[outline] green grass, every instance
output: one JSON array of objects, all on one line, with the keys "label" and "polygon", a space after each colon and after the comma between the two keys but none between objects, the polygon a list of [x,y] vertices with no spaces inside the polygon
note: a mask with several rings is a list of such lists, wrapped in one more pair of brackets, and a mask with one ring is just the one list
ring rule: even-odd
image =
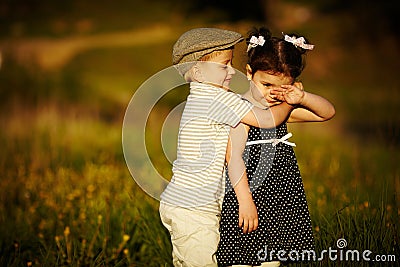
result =
[{"label": "green grass", "polygon": [[[28,122],[26,117],[11,115],[9,122],[4,126],[9,132],[1,134],[1,142],[5,151],[1,159],[2,173],[1,186],[3,190],[1,197],[1,252],[0,262],[1,266],[25,266],[29,262],[39,265],[51,266],[66,263],[73,266],[100,265],[114,266],[118,264],[125,265],[131,262],[139,266],[159,266],[159,262],[167,260],[165,255],[169,245],[165,230],[160,226],[157,210],[157,202],[144,194],[135,184],[128,172],[120,151],[120,124],[112,125],[80,115],[78,119],[71,110],[72,115],[66,112],[50,108],[33,115],[34,119]],[[147,256],[154,258],[154,263],[148,262]]]}]

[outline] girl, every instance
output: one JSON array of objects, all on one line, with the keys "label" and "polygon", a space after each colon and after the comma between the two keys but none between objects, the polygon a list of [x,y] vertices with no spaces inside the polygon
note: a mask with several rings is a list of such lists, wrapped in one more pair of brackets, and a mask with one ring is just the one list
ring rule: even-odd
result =
[{"label": "girl", "polygon": [[222,266],[279,266],[280,261],[312,260],[314,245],[311,222],[302,181],[293,148],[294,144],[286,140],[292,135],[287,132],[286,122],[326,121],[334,116],[335,110],[332,104],[323,97],[304,91],[301,83],[296,81],[304,67],[304,53],[314,47],[305,42],[305,38],[294,36],[272,37],[268,29],[263,28],[252,31],[247,39],[248,45],[248,62],[246,66],[247,76],[250,81],[250,89],[242,96],[255,105],[266,109],[273,105],[280,105],[283,101],[296,107],[285,122],[273,129],[262,129],[241,123],[235,128],[231,129],[226,158],[228,169],[226,182],[228,187],[235,190],[227,190],[222,205],[220,232],[221,237],[217,253],[218,262]]}]

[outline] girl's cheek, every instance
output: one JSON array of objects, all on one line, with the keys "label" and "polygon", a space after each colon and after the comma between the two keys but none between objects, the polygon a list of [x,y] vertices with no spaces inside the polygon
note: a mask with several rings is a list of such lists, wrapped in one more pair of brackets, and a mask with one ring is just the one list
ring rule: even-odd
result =
[{"label": "girl's cheek", "polygon": [[269,96],[270,91],[269,88],[264,86],[263,89],[263,95],[265,96]]}]

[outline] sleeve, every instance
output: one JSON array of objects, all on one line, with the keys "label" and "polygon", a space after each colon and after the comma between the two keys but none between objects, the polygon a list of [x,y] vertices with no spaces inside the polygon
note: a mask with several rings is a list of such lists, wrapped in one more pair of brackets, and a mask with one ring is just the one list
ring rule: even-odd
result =
[{"label": "sleeve", "polygon": [[221,90],[216,96],[209,107],[207,117],[220,123],[226,124],[230,126],[235,127],[248,112],[253,108],[253,104],[241,98],[241,96],[232,92],[223,91]]}]

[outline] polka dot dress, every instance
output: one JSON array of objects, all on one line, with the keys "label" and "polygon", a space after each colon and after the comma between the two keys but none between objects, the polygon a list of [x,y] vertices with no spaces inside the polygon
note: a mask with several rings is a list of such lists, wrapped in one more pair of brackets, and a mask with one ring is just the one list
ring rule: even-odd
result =
[{"label": "polka dot dress", "polygon": [[[244,234],[238,226],[238,204],[236,195],[227,176],[226,181],[227,189],[222,206],[220,233],[220,241],[217,253],[217,259],[220,266],[240,265],[259,265],[263,262],[278,260],[278,251],[283,250],[285,254],[279,254],[280,259],[296,260],[300,259],[303,251],[314,250],[314,242],[310,217],[303,185],[293,148],[281,142],[274,146],[270,143],[247,145],[243,156],[254,201],[257,208],[259,219],[259,228],[251,233]],[[282,124],[275,129],[262,129],[255,127],[250,127],[248,141],[278,139],[288,134],[286,124]]]}]

